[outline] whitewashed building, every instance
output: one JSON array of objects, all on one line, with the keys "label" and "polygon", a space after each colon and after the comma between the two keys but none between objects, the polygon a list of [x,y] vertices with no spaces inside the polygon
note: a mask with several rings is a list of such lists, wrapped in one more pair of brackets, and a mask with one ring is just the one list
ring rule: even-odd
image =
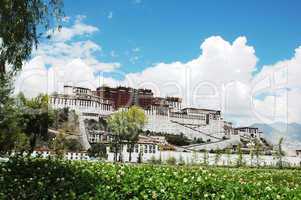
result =
[{"label": "whitewashed building", "polygon": [[[256,138],[260,139],[261,134],[258,128],[246,127],[233,128],[231,122],[228,122],[223,119],[221,111],[217,110],[197,108],[182,108],[181,99],[177,97],[153,97],[151,90],[137,90],[121,87],[117,90],[113,90],[108,94],[113,95],[115,99],[120,99],[121,104],[131,98],[131,91],[134,95],[134,103],[142,103],[144,111],[147,117],[147,123],[144,127],[144,131],[148,131],[165,134],[182,134],[192,140],[200,139],[207,144],[195,144],[189,147],[190,150],[196,150],[221,148],[225,148],[230,145],[238,145],[240,138],[245,138],[249,139]],[[97,120],[101,117],[106,117],[116,111],[116,102],[111,102],[114,100],[104,98],[107,94],[105,89],[93,91],[87,88],[68,86],[64,86],[64,94],[51,94],[49,103],[52,108],[69,108],[75,110],[79,117],[79,126],[81,134],[80,139],[85,150],[90,149],[90,143],[97,143],[103,141],[106,136],[102,131],[90,131],[86,129],[84,119],[93,119]],[[118,91],[123,95],[118,97],[114,96]],[[119,109],[128,109],[128,107],[119,107]],[[139,100],[139,92],[143,94]],[[147,92],[147,96],[143,93]]]},{"label": "whitewashed building", "polygon": [[260,138],[261,134],[261,133],[258,128],[252,127],[236,127],[238,128],[234,128],[234,133],[235,135],[239,135],[243,137],[250,138]]}]

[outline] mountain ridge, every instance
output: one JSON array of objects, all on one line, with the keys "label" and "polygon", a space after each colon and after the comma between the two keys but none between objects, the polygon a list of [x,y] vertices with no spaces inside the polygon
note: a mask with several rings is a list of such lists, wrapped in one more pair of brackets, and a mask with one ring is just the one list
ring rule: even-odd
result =
[{"label": "mountain ridge", "polygon": [[301,124],[295,123],[276,122],[271,124],[256,123],[251,125],[251,127],[255,127],[259,128],[259,130],[263,132],[264,137],[270,140],[275,144],[277,144],[277,143],[282,136],[284,139],[284,146],[285,146],[290,149],[297,149],[297,148],[301,149]]}]

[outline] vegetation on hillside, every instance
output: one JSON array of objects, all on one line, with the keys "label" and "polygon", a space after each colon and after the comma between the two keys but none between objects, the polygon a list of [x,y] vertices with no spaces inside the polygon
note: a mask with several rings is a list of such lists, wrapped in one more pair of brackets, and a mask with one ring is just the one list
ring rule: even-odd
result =
[{"label": "vegetation on hillside", "polygon": [[[79,133],[78,126],[78,117],[75,112],[68,109],[64,109],[54,110],[49,107],[48,102],[48,96],[41,94],[33,98],[27,98],[21,93],[14,97],[9,95],[12,93],[10,85],[0,79],[0,83],[3,87],[0,88],[0,93],[6,96],[6,99],[0,104],[1,108],[0,111],[0,153],[3,154],[9,153],[13,151],[21,152],[32,152],[37,147],[45,147],[54,149],[59,145],[53,145],[58,141],[64,145],[64,150],[75,151],[79,151],[81,148],[78,138]],[[49,128],[54,130],[49,133]],[[56,138],[58,132],[60,136]]]}]

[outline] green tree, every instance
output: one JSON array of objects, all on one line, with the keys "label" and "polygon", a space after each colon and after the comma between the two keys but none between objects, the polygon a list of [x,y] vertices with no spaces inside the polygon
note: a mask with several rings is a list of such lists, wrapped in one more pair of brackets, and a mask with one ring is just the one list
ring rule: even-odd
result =
[{"label": "green tree", "polygon": [[176,158],[172,156],[170,157],[168,157],[166,161],[167,164],[170,165],[175,165],[176,163]]},{"label": "green tree", "polygon": [[123,148],[124,143],[126,143],[129,147],[129,161],[131,161],[131,154],[133,151],[134,144],[138,141],[139,135],[143,127],[146,122],[146,117],[143,110],[137,106],[133,106],[126,111],[120,111],[113,114],[112,114],[108,120],[108,127],[111,132],[112,136],[112,145],[114,153],[114,161],[117,161],[118,152],[120,160],[122,156],[121,152]]},{"label": "green tree", "polygon": [[[11,81],[13,76],[23,66],[23,61],[29,59],[32,51],[33,47],[37,47],[39,39],[54,25],[57,25],[63,15],[62,10],[62,0],[0,0],[0,81],[0,139],[2,143],[0,149],[3,151],[11,150],[17,146],[20,147],[20,140],[24,141],[27,139],[23,135],[19,135],[23,130],[23,123],[18,120],[22,118],[17,111],[19,110],[14,104],[11,95],[12,90]],[[6,70],[9,65],[11,70]]]},{"label": "green tree", "polygon": [[54,137],[50,145],[51,149],[53,149],[55,153],[58,158],[64,158],[65,153],[67,148],[66,141],[66,137],[64,132],[60,131],[58,135],[56,135],[55,139]]},{"label": "green tree", "polygon": [[198,162],[198,155],[196,151],[193,151],[192,154],[191,162],[190,162],[192,165]]},{"label": "green tree", "polygon": [[237,148],[238,150],[237,154],[238,152],[238,157],[236,163],[237,167],[244,165],[243,164],[243,156],[242,147],[241,143],[239,143]]},{"label": "green tree", "polygon": [[284,137],[281,137],[278,142],[276,152],[276,156],[278,159],[278,160],[277,164],[279,168],[283,168],[283,157],[285,154],[282,148],[283,138]]},{"label": "green tree", "polygon": [[206,148],[203,153],[203,164],[207,166],[209,163],[208,158],[209,160],[209,156],[208,151]]},{"label": "green tree", "polygon": [[18,133],[16,138],[15,141],[14,149],[15,151],[20,153],[21,155],[24,152],[29,150],[30,148],[29,143],[29,139],[26,134],[22,133]]},{"label": "green tree", "polygon": [[182,154],[181,152],[179,159],[179,163],[177,164],[181,165],[185,165],[185,162],[183,158]]},{"label": "green tree", "polygon": [[3,153],[9,152],[13,150],[19,151],[23,151],[27,150],[28,139],[22,132],[22,126],[21,119],[20,110],[14,98],[11,97],[11,93],[13,92],[11,82],[9,79],[9,76],[5,75],[0,77],[0,152]]},{"label": "green tree", "polygon": [[30,152],[34,152],[33,151],[36,146],[38,138],[39,139],[46,141],[44,140],[49,140],[48,127],[50,127],[54,121],[54,113],[52,109],[48,108],[48,97],[49,96],[40,94],[40,95],[36,97],[31,99],[26,99],[21,93],[18,98],[19,98],[20,105],[22,108],[22,118],[24,126],[23,128],[23,132],[28,135],[28,136],[30,140]]},{"label": "green tree", "polygon": [[218,164],[221,158],[221,153],[223,152],[219,149],[217,149],[215,153],[215,165],[219,165]]},{"label": "green tree", "polygon": [[256,159],[256,164],[258,168],[260,165],[260,160],[261,150],[261,146],[258,140],[255,141],[255,146],[254,151]]},{"label": "green tree", "polygon": [[1,40],[0,55],[0,76],[6,73],[6,66],[9,65],[12,67],[12,73],[18,71],[23,66],[23,61],[29,59],[32,51],[33,47],[37,47],[39,41],[51,28],[55,26],[59,27],[60,21],[63,15],[62,8],[62,0],[0,0],[0,36]]},{"label": "green tree", "polygon": [[227,161],[227,165],[230,166],[231,164],[231,149],[229,148],[226,149]]},{"label": "green tree", "polygon": [[142,129],[146,122],[147,120],[144,111],[140,108],[136,106],[131,106],[127,112],[127,114],[129,130],[126,135],[126,138],[127,144],[129,147],[129,161],[130,163],[132,158],[131,155],[134,149],[134,144],[138,142],[140,131],[141,133]]},{"label": "green tree", "polygon": [[129,129],[128,128],[128,124],[127,115],[126,111],[118,111],[120,112],[116,112],[111,115],[108,120],[108,127],[111,134],[112,138],[111,146],[114,153],[114,159],[115,163],[117,161],[118,153],[122,154],[121,153],[122,147],[122,141],[128,133]]},{"label": "green tree", "polygon": [[191,141],[182,133],[178,134],[180,135],[170,134],[166,134],[165,137],[168,143],[178,146],[183,146],[191,144]]},{"label": "green tree", "polygon": [[74,138],[69,138],[71,139],[66,139],[66,148],[70,151],[74,152],[78,152],[82,150],[82,146],[78,139]]},{"label": "green tree", "polygon": [[106,145],[104,144],[99,143],[97,144],[92,144],[90,149],[88,150],[88,154],[90,157],[101,158],[99,159],[104,158],[106,159],[107,157],[107,152]]},{"label": "green tree", "polygon": [[253,166],[254,152],[254,148],[255,150],[254,146],[256,145],[252,144],[250,148],[250,153],[249,151],[250,157],[250,162],[251,168]]}]

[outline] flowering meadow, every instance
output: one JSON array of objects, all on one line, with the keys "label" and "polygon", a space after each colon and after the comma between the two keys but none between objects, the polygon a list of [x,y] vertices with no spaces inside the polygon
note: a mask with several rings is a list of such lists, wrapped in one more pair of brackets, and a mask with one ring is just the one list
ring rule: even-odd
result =
[{"label": "flowering meadow", "polygon": [[44,159],[20,158],[13,158],[6,162],[0,163],[0,199],[301,199],[301,170],[295,169],[285,169],[281,170],[275,169],[233,168],[210,167],[200,166],[183,166],[118,164],[97,162]]}]

